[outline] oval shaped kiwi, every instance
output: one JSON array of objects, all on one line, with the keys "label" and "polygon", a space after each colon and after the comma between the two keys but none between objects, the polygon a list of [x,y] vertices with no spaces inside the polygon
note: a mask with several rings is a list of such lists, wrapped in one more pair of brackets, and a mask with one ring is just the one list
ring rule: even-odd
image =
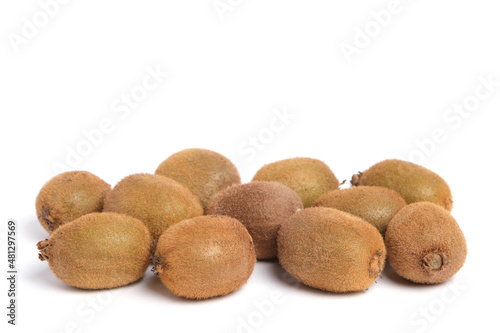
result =
[{"label": "oval shaped kiwi", "polygon": [[345,189],[328,192],[317,200],[314,206],[319,206],[332,208],[340,210],[357,216],[368,222],[377,228],[380,233],[384,236],[389,222],[400,209],[407,205],[405,200],[396,192],[387,188],[371,186],[358,186]]},{"label": "oval shaped kiwi", "polygon": [[202,216],[185,220],[167,229],[159,238],[153,262],[155,271],[165,286],[174,294],[182,297],[194,299],[202,299],[225,295],[240,288],[249,278],[253,270],[256,260],[256,256],[251,237],[243,225],[235,219],[225,216]]},{"label": "oval shaped kiwi", "polygon": [[180,151],[170,156],[159,165],[155,173],[161,175],[171,178],[186,186],[189,189],[199,198],[202,205],[205,210],[212,196],[216,193],[230,186],[237,184],[241,184],[240,176],[236,167],[228,158],[218,153],[209,150],[196,148],[191,148]]},{"label": "oval shaped kiwi", "polygon": [[255,175],[252,181],[273,181],[281,183],[289,187],[299,195],[303,202],[303,206],[307,208],[313,205],[316,200],[322,195],[333,190],[338,189],[339,184],[338,180],[328,166],[323,162],[319,160],[310,158],[291,158],[264,165]]},{"label": "oval shaped kiwi", "polygon": [[245,184],[236,185],[218,193],[212,200],[208,208],[208,213],[214,215],[225,215],[235,218],[243,224],[248,230],[254,242],[257,256],[258,259],[270,259],[275,258],[277,254],[276,241],[278,230],[282,222],[298,210],[303,208],[301,199],[294,191],[282,184],[274,182],[253,182]]},{"label": "oval shaped kiwi", "polygon": [[183,185],[169,178],[160,175],[144,174],[135,174],[124,178],[109,192],[105,199],[103,211],[121,213],[129,215],[143,221],[150,231],[154,241],[158,239],[162,232],[172,225],[185,219],[197,216],[203,215],[203,209],[199,200],[193,193]]},{"label": "oval shaped kiwi", "polygon": [[447,183],[438,175],[432,171],[416,164],[400,160],[390,159],[378,163],[374,165],[367,170],[352,177],[351,183],[355,186],[359,185],[370,186],[380,186],[389,188],[399,193],[408,204],[416,202],[426,201],[435,203],[442,206],[449,211],[452,211],[453,202],[451,192]]},{"label": "oval shaped kiwi", "polygon": [[142,277],[149,264],[151,253],[151,239],[149,231],[142,222],[129,216],[113,213],[92,213],[81,217],[69,223],[63,225],[53,232],[48,240],[39,242],[37,246],[40,251],[39,258],[43,261],[47,261],[55,276],[68,285],[84,289],[103,289],[117,287],[132,283]]},{"label": "oval shaped kiwi", "polygon": [[39,221],[45,230],[51,233],[65,223],[70,222],[86,214],[102,211],[103,207],[104,197],[110,189],[110,185],[90,172],[82,171],[71,171],[57,175],[48,181],[41,189],[36,199],[36,213]]},{"label": "oval shaped kiwi", "polygon": [[386,252],[383,239],[377,229],[360,218],[335,209],[322,207],[314,207],[305,209],[296,213],[283,223],[278,234],[278,254],[279,262],[285,270],[302,283],[315,288],[335,292],[346,292],[365,290],[377,279],[384,267]]},{"label": "oval shaped kiwi", "polygon": [[412,203],[400,210],[389,224],[385,240],[387,248],[389,262],[397,274],[407,279],[418,283],[433,284],[445,281],[458,272],[464,264],[467,253],[467,245],[463,234],[455,219],[441,206],[428,202]]}]

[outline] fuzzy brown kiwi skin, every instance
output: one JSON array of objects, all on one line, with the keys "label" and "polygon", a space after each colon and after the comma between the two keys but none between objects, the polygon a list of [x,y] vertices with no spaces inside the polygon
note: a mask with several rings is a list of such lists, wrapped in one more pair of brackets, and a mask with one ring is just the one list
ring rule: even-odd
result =
[{"label": "fuzzy brown kiwi skin", "polygon": [[37,196],[35,204],[37,217],[40,223],[45,230],[51,233],[65,223],[70,222],[86,214],[102,211],[105,196],[111,189],[110,185],[90,172],[82,171],[70,171],[58,175],[49,180],[42,188]]},{"label": "fuzzy brown kiwi skin", "polygon": [[390,221],[398,211],[406,205],[405,200],[396,192],[390,189],[384,187],[366,186],[355,186],[350,188],[346,189],[332,191],[325,194],[317,200],[314,206],[328,207],[341,210],[359,217],[376,227],[384,237],[388,225]]},{"label": "fuzzy brown kiwi skin", "polygon": [[277,254],[277,248],[276,239],[280,225],[290,216],[297,211],[303,209],[302,201],[298,194],[283,184],[274,182],[269,182],[253,181],[253,182],[240,185],[235,185],[215,195],[207,209],[208,214],[215,215],[224,215],[232,217],[238,220],[246,227],[253,239],[258,260],[267,260],[276,258]]},{"label": "fuzzy brown kiwi skin", "polygon": [[143,173],[130,175],[121,180],[107,195],[104,202],[103,212],[113,212],[125,214],[136,218],[142,221],[147,226],[151,233],[153,241],[157,241],[161,234],[168,228],[174,224],[186,219],[198,216],[203,215],[203,208],[199,200],[187,187],[172,179],[160,175]]},{"label": "fuzzy brown kiwi skin", "polygon": [[129,284],[141,278],[148,266],[152,252],[150,232],[142,222],[129,216],[113,213],[91,213],[63,225],[52,233],[50,238],[37,243],[37,247],[40,252],[38,256],[41,261],[47,261],[54,274],[62,281],[71,286],[82,289],[109,289]]},{"label": "fuzzy brown kiwi skin", "polygon": [[355,216],[335,209],[323,207],[314,207],[305,209],[296,213],[283,223],[278,234],[278,256],[280,263],[287,272],[306,285],[327,291],[341,293],[365,290],[379,277],[384,267],[386,255],[386,250],[382,237],[375,227]]},{"label": "fuzzy brown kiwi skin", "polygon": [[399,193],[408,204],[416,202],[426,201],[440,205],[451,212],[453,205],[453,201],[451,191],[444,179],[432,171],[419,165],[413,163],[395,159],[388,159],[375,164],[365,171],[352,176],[351,183],[354,186],[380,186],[389,188]]},{"label": "fuzzy brown kiwi skin", "polygon": [[190,299],[205,299],[225,295],[238,289],[247,281],[253,270],[256,260],[255,250],[251,236],[242,224],[232,217],[207,215],[185,220],[173,226],[164,232],[158,242],[153,260],[153,271],[170,291],[178,296]]},{"label": "fuzzy brown kiwi skin", "polygon": [[209,150],[197,148],[190,148],[178,152],[170,156],[159,165],[154,173],[171,178],[186,186],[198,197],[205,211],[213,195],[222,190],[233,185],[241,184],[241,179],[238,171],[235,165],[226,157],[218,153]]},{"label": "fuzzy brown kiwi skin", "polygon": [[257,171],[252,181],[272,181],[281,183],[289,187],[296,192],[302,199],[304,208],[311,207],[318,198],[327,192],[338,189],[339,185],[339,181],[329,167],[323,162],[319,160],[311,158],[298,157],[278,161],[265,165]]},{"label": "fuzzy brown kiwi skin", "polygon": [[467,254],[467,247],[465,238],[455,219],[441,206],[427,202],[412,203],[399,211],[389,224],[385,240],[388,253],[388,260],[396,273],[406,279],[420,284],[434,284],[446,281],[458,272],[465,262]]}]

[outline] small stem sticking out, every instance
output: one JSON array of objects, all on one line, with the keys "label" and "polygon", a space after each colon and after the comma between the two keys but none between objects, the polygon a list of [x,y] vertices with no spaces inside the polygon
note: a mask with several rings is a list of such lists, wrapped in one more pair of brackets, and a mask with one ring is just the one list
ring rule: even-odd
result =
[{"label": "small stem sticking out", "polygon": [[49,258],[47,251],[49,249],[50,245],[48,239],[47,239],[37,243],[37,247],[40,252],[38,256],[41,261],[45,261],[50,259]]},{"label": "small stem sticking out", "polygon": [[358,172],[358,173],[353,175],[351,181],[351,185],[354,186],[358,186],[360,181],[361,175],[362,177],[362,172]]},{"label": "small stem sticking out", "polygon": [[383,265],[382,260],[383,251],[379,250],[371,259],[369,265],[369,277],[371,278],[375,278],[379,276],[383,269]]},{"label": "small stem sticking out", "polygon": [[168,267],[168,264],[165,263],[163,258],[159,256],[154,255],[153,257],[152,255],[152,266],[151,271],[155,274],[153,275],[157,276],[162,272],[164,268]]},{"label": "small stem sticking out", "polygon": [[453,207],[453,201],[451,197],[449,198],[447,198],[445,202],[445,205],[444,205],[447,210],[451,211]]}]

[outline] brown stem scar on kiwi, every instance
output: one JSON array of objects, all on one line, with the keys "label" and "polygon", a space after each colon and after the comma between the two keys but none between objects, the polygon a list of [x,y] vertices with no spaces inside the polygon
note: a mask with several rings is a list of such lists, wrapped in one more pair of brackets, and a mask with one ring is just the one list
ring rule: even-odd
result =
[{"label": "brown stem scar on kiwi", "polygon": [[39,220],[41,218],[45,222],[47,227],[50,231],[54,231],[55,229],[55,222],[53,218],[51,217],[49,208],[47,208],[38,216]]},{"label": "brown stem scar on kiwi", "polygon": [[37,243],[37,247],[40,252],[38,256],[41,261],[44,261],[49,259],[49,257],[46,252],[48,247],[49,247],[49,243],[48,239],[47,239]]},{"label": "brown stem scar on kiwi", "polygon": [[353,186],[357,186],[359,185],[360,177],[362,176],[362,172],[358,172],[358,173],[353,175],[351,181],[351,185]]},{"label": "brown stem scar on kiwi", "polygon": [[168,267],[168,264],[166,264],[164,258],[160,256],[156,255],[153,255],[152,258],[152,266],[151,270],[154,274],[154,275],[158,277],[159,275],[159,273],[163,272],[164,269]]},{"label": "brown stem scar on kiwi", "polygon": [[447,201],[449,207],[453,207],[453,199],[452,198],[448,198]]},{"label": "brown stem scar on kiwi", "polygon": [[369,276],[373,278],[379,276],[382,271],[383,267],[382,257],[383,253],[383,251],[379,250],[371,259],[369,265]]},{"label": "brown stem scar on kiwi", "polygon": [[150,262],[153,263],[155,259],[154,254],[156,250],[157,243],[157,239],[152,238],[154,239],[151,240],[150,251]]},{"label": "brown stem scar on kiwi", "polygon": [[434,252],[430,252],[423,257],[422,262],[424,267],[429,273],[433,272],[440,271],[443,267],[444,262],[442,254]]}]

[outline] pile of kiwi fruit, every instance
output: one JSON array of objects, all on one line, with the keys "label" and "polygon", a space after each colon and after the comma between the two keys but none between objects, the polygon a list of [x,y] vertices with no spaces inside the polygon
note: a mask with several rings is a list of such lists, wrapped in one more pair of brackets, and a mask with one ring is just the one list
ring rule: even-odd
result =
[{"label": "pile of kiwi fruit", "polygon": [[221,154],[206,149],[192,148],[175,153],[160,163],[155,172],[129,175],[113,186],[87,171],[73,171],[59,174],[45,183],[36,199],[36,213],[41,226],[51,235],[37,244],[40,260],[47,261],[55,276],[68,285],[82,289],[109,289],[131,284],[141,279],[149,267],[171,293],[188,299],[205,299],[228,294],[242,287],[251,275],[257,260],[273,261],[302,284],[331,293],[357,292],[367,290],[388,267],[409,283],[436,284],[448,280],[462,268],[468,252],[465,237],[451,213],[453,202],[449,186],[438,174],[414,163],[393,159],[382,161],[352,176],[350,188],[340,189],[341,184],[328,165],[317,159],[304,157],[287,159],[264,165],[248,183],[242,183],[238,170],[230,160]]}]

